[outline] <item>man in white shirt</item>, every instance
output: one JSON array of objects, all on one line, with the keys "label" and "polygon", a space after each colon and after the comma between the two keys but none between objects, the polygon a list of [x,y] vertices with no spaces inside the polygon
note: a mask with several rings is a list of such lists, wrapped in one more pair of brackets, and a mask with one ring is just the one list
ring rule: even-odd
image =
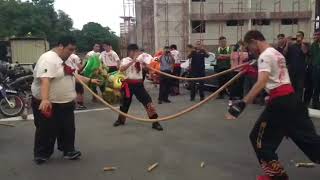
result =
[{"label": "man in white shirt", "polygon": [[85,59],[86,60],[92,56],[97,55],[95,56],[100,56],[101,47],[100,44],[96,43],[95,45],[94,43],[93,50],[87,53]]},{"label": "man in white shirt", "polygon": [[[150,54],[144,52],[144,49],[140,49],[139,55],[140,54],[138,57],[138,59],[142,59],[145,63],[146,61],[146,64],[150,64],[152,62],[153,58]],[[147,68],[143,68],[143,81],[144,81],[149,70]]]},{"label": "man in white shirt", "polygon": [[[64,63],[74,51],[76,47],[75,45],[76,41],[73,37],[66,36],[61,38],[58,42],[58,46],[43,54],[39,59],[34,70],[34,80],[32,84],[32,107],[36,129],[35,135],[34,156],[34,161],[38,164],[42,164],[46,162],[54,152],[54,147],[56,139],[59,138],[59,150],[63,151],[65,159],[73,160],[77,159],[81,156],[81,152],[76,150],[74,146],[75,138],[74,106],[74,99],[76,98],[75,85],[75,80],[73,73],[77,70]],[[85,82],[98,84],[99,80],[92,80],[79,75],[80,78]]]},{"label": "man in white shirt", "polygon": [[[85,57],[84,67],[85,67],[88,59],[93,56],[97,56],[100,57],[101,48],[100,44],[96,43],[95,43],[93,47],[93,50],[87,53],[87,55]],[[93,95],[92,98],[92,102],[97,102],[97,100]],[[92,89],[96,94],[98,93],[97,89],[98,87]],[[102,89],[99,86],[100,89],[102,93]]]},{"label": "man in white shirt", "polygon": [[112,50],[112,47],[110,43],[108,42],[102,43],[104,51],[101,53],[100,58],[101,62],[107,67],[108,67],[108,73],[112,73],[113,72],[118,71],[118,69],[120,65],[120,59],[116,52]]},{"label": "man in white shirt", "polygon": [[[85,105],[84,104],[84,89],[81,83],[80,82],[76,82],[75,87],[77,95],[76,102],[77,106],[76,107],[77,110],[82,110],[87,109]],[[75,54],[72,54],[68,59],[66,62],[66,64],[74,68],[78,72],[83,68],[81,59],[80,58],[80,57]]]},{"label": "man in white shirt", "polygon": [[[174,44],[170,46],[171,53],[175,61],[173,72],[173,75],[178,76],[182,75],[181,74],[181,57],[180,53],[177,49],[177,45]],[[173,83],[171,93],[173,95],[178,95],[180,94],[179,81],[180,80],[175,79],[171,81],[173,81]]]},{"label": "man in white shirt", "polygon": [[230,105],[228,119],[234,119],[240,115],[245,108],[247,104],[252,103],[256,96],[264,89],[269,93],[270,99],[265,109],[259,118],[250,134],[250,139],[256,153],[261,166],[266,176],[260,176],[257,180],[287,180],[289,179],[283,167],[280,163],[276,152],[281,142],[285,136],[291,138],[296,145],[308,156],[310,160],[316,163],[320,163],[320,136],[317,135],[314,125],[309,116],[307,107],[299,100],[291,84],[285,58],[282,54],[268,44],[265,39],[262,33],[256,30],[253,30],[246,33],[244,40],[247,45],[250,52],[259,55],[258,64],[258,79],[255,85],[244,99],[239,101],[235,101]]},{"label": "man in white shirt", "polygon": [[[127,113],[129,110],[132,100],[134,94],[138,101],[142,103],[150,119],[157,119],[158,115],[154,106],[152,100],[150,96],[146,90],[143,83],[143,78],[142,71],[143,67],[150,63],[143,58],[137,58],[139,55],[139,47],[135,44],[130,44],[127,49],[129,57],[124,58],[121,62],[120,67],[120,71],[126,75],[126,80],[122,83],[124,83],[124,87],[122,90],[124,95],[120,109],[122,112]],[[126,117],[119,115],[118,120],[114,124],[115,127],[117,127],[125,124]],[[155,122],[152,126],[153,129],[160,131],[164,130],[159,123]]]}]

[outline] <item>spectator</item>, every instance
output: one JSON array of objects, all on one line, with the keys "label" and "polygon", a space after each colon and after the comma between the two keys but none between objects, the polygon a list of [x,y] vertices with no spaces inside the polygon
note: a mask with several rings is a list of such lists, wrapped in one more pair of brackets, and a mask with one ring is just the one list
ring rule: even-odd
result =
[{"label": "spectator", "polygon": [[311,56],[311,61],[313,65],[313,86],[314,90],[312,100],[312,107],[316,109],[320,109],[319,95],[320,93],[320,29],[317,29],[315,33],[314,34],[314,42],[312,43],[310,52]]},{"label": "spectator", "polygon": [[[188,57],[191,61],[190,68],[190,76],[194,78],[200,77],[204,77],[205,75],[205,58],[208,58],[209,56],[208,52],[205,49],[202,43],[199,41],[194,49]],[[205,97],[204,92],[204,82],[202,81],[193,81],[190,83],[191,89],[190,100],[193,101],[195,100],[196,92],[196,90],[199,90],[200,99],[201,101],[204,100]],[[198,84],[198,87],[195,86]]]},{"label": "spectator", "polygon": [[[88,59],[93,56],[97,56],[100,57],[101,48],[100,44],[96,43],[95,43],[93,47],[93,50],[87,53],[86,57],[85,55],[85,61],[84,66],[85,68]],[[93,92],[97,94],[98,93],[97,89],[99,87],[94,86],[92,88]],[[97,100],[93,95],[92,98],[92,102],[97,102]],[[99,86],[101,93],[103,90],[103,88],[100,88]]]},{"label": "spectator", "polygon": [[[149,66],[150,66],[151,62],[152,64],[153,57],[149,54],[143,51],[145,51],[144,49],[140,49],[139,53],[138,53],[139,55],[137,59],[142,59],[145,63],[146,61]],[[143,82],[146,78],[147,74],[149,70],[147,67],[144,67],[142,71],[144,72],[142,72],[143,74]]]},{"label": "spectator", "polygon": [[297,96],[302,101],[304,86],[305,75],[306,65],[306,58],[309,50],[305,42],[304,41],[304,34],[302,31],[298,31],[300,32],[297,32],[296,37],[297,38],[296,43],[292,43],[294,44],[288,46],[288,50],[286,55],[287,57],[287,63],[291,81],[294,88]]},{"label": "spectator", "polygon": [[[34,80],[32,84],[32,107],[36,129],[35,136],[34,155],[34,159],[37,164],[42,164],[46,162],[54,152],[54,147],[56,139],[58,138],[59,150],[63,151],[65,159],[73,160],[77,159],[81,156],[81,152],[76,150],[74,146],[75,140],[74,104],[74,99],[76,98],[75,85],[75,80],[73,76],[74,69],[66,64],[65,62],[74,51],[76,47],[74,38],[70,37],[62,37],[58,42],[58,46],[43,54],[39,59],[34,70]],[[82,80],[88,83],[92,82],[98,84],[99,80],[92,80],[78,75]]]},{"label": "spectator", "polygon": [[100,58],[100,59],[105,66],[108,67],[108,73],[112,73],[113,72],[118,71],[120,63],[120,59],[118,55],[115,51],[112,50],[112,47],[110,43],[109,42],[105,42],[102,44],[104,51],[101,53]]},{"label": "spectator", "polygon": [[[244,63],[244,62],[248,62],[248,53],[245,48],[244,43],[241,41],[239,41],[236,46],[233,53],[231,55],[231,68],[238,66]],[[243,95],[243,83],[244,79],[245,78],[241,77],[234,83],[230,90],[230,100],[233,100],[242,99]],[[234,76],[235,75],[240,72],[241,69],[237,69],[239,70],[235,70]]]},{"label": "spectator", "polygon": [[[162,102],[168,103],[172,103],[171,102],[168,98],[169,94],[170,94],[170,90],[172,86],[172,78],[169,78],[163,75],[160,75],[160,86],[158,102],[160,104],[162,104]],[[174,62],[174,58],[171,53],[170,50],[170,48],[166,46],[164,49],[164,53],[160,58],[160,71],[170,74],[174,73],[173,72]]]},{"label": "spectator", "polygon": [[[221,36],[219,39],[219,46],[218,50],[216,54],[217,63],[215,69],[217,73],[230,69],[231,65],[230,58],[231,52],[232,54],[232,49],[228,46],[227,45],[226,37]],[[230,77],[229,75],[223,75],[225,76],[220,76],[218,79],[219,85],[220,87],[224,85],[225,83],[229,81]],[[223,99],[225,94],[226,94],[226,91],[224,91],[220,93],[220,97],[218,97]]]},{"label": "spectator", "polygon": [[276,50],[277,50],[282,54],[284,55],[285,53],[284,51],[286,47],[287,43],[286,44],[286,39],[284,34],[279,34],[277,37],[278,42],[277,43]]},{"label": "spectator", "polygon": [[[181,57],[180,53],[177,49],[177,45],[174,44],[170,46],[171,53],[173,57],[175,62],[174,64],[173,75],[178,76],[182,75],[181,74]],[[178,95],[180,94],[179,85],[179,80],[174,79],[173,81],[172,79],[173,83],[172,90],[172,95]]]},{"label": "spectator", "polygon": [[[75,88],[77,94],[76,101],[76,109],[78,110],[82,110],[87,109],[85,105],[84,104],[84,89],[81,83],[77,82],[76,81]],[[66,62],[66,64],[70,66],[76,70],[78,72],[80,72],[82,68],[83,68],[81,59],[76,54],[72,54],[68,59]]]}]

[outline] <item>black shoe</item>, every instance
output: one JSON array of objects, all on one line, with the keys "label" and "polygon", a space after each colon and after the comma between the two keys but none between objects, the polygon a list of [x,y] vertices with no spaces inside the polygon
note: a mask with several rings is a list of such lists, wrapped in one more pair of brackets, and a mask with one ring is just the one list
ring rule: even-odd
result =
[{"label": "black shoe", "polygon": [[34,161],[37,165],[41,165],[47,162],[48,160],[48,158],[36,157],[35,156]]},{"label": "black shoe", "polygon": [[160,99],[158,102],[158,104],[162,104],[163,103]]},{"label": "black shoe", "polygon": [[73,150],[75,151],[64,153],[64,159],[71,160],[76,160],[80,158],[81,156],[81,152],[79,151]]},{"label": "black shoe", "polygon": [[161,125],[159,124],[161,123],[156,122],[152,124],[152,128],[159,131],[163,131],[163,129]]},{"label": "black shoe", "polygon": [[115,127],[122,126],[120,125],[125,125],[125,122],[121,120],[117,120],[113,125]]},{"label": "black shoe", "polygon": [[58,147],[57,149],[62,152],[64,152],[64,149],[62,147]]},{"label": "black shoe", "polygon": [[167,100],[162,101],[166,103],[171,103],[171,101],[167,99]]}]

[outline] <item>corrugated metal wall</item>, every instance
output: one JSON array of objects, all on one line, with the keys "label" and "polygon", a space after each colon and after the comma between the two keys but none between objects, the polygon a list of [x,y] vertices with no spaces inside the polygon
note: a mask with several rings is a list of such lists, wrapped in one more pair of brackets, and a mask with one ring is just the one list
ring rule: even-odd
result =
[{"label": "corrugated metal wall", "polygon": [[22,64],[32,64],[36,62],[41,55],[49,49],[49,45],[47,41],[43,40],[11,40],[10,42],[11,46],[12,56],[12,62],[17,62],[17,61]]}]

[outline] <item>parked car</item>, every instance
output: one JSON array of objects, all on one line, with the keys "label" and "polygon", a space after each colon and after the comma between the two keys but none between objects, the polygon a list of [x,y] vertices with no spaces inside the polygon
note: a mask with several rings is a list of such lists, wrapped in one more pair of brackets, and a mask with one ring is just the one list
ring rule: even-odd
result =
[{"label": "parked car", "polygon": [[[214,66],[216,65],[216,61],[215,54],[211,52],[209,52],[209,58],[205,58],[205,70],[206,76],[209,76],[215,74]],[[209,80],[205,80],[205,89],[208,91],[216,91],[219,87],[217,79],[207,79]],[[182,77],[190,77],[189,72],[190,62],[190,58],[183,63],[181,64],[182,72]],[[183,85],[186,89],[190,90],[190,81],[182,81]]]}]

